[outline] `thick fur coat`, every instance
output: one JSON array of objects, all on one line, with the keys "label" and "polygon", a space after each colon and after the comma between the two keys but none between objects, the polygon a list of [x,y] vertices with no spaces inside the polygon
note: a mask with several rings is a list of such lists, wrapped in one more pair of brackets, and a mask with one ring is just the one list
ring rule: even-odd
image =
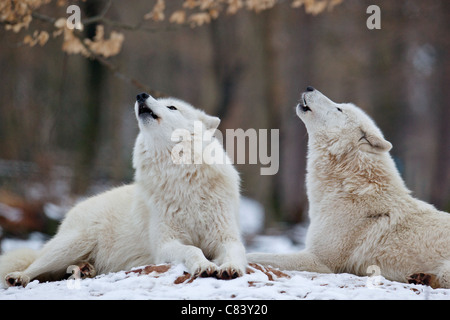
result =
[{"label": "thick fur coat", "polygon": [[149,264],[170,263],[183,263],[191,274],[198,276],[214,276],[222,278],[232,278],[243,275],[246,265],[245,249],[241,242],[238,221],[238,211],[240,194],[238,173],[228,160],[223,164],[187,161],[193,158],[198,159],[205,147],[213,145],[218,152],[225,152],[219,142],[210,136],[207,145],[200,144],[200,149],[179,161],[180,150],[186,153],[189,149],[174,149],[181,137],[172,135],[176,129],[180,130],[197,141],[203,137],[195,137],[194,131],[196,124],[203,130],[215,130],[221,121],[217,118],[209,116],[185,102],[171,98],[162,98],[157,100],[146,94],[139,94],[134,107],[140,130],[134,147],[133,163],[135,170],[135,183],[116,188],[81,202],[68,212],[57,233],[38,253],[25,250],[13,252],[0,257],[0,274],[4,286],[26,286],[33,278],[41,281],[62,279],[74,266],[78,266],[82,277],[122,270]]},{"label": "thick fur coat", "polygon": [[389,153],[392,146],[384,137],[373,121],[360,109],[352,104],[337,104],[310,86],[303,95],[295,112],[305,124],[309,135],[306,182],[309,207],[310,225],[307,234],[305,250],[294,254],[271,254],[253,253],[248,255],[249,261],[286,269],[328,273],[350,273],[363,276],[371,274],[376,267],[385,278],[396,281],[428,284],[435,287],[450,288],[450,214],[438,210],[431,205],[414,198],[404,184]]}]

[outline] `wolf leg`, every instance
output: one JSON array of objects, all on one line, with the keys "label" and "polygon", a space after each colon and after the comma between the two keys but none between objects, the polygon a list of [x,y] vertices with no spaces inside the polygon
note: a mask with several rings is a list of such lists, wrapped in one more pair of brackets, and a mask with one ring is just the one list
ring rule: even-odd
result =
[{"label": "wolf leg", "polygon": [[207,259],[200,248],[190,245],[183,244],[177,240],[172,240],[164,244],[159,248],[157,256],[157,263],[166,263],[181,262],[187,267],[189,272],[194,276],[208,277],[218,275],[219,269],[217,265]]},{"label": "wolf leg", "polygon": [[219,266],[219,273],[218,277],[222,279],[233,279],[242,276],[245,272],[246,267],[247,263],[245,252],[245,248],[240,241],[230,241],[226,242],[220,246],[216,255],[217,256],[214,260]]},{"label": "wolf leg", "polygon": [[26,286],[31,280],[38,279],[50,279],[54,280],[63,278],[69,266],[77,264],[88,255],[92,248],[93,244],[83,240],[81,236],[75,232],[70,235],[65,234],[60,236],[56,236],[52,239],[44,246],[36,260],[23,271],[13,272],[6,275],[5,280],[6,284],[10,286]]},{"label": "wolf leg", "polygon": [[437,275],[440,285],[441,288],[446,288],[450,289],[450,261],[445,261],[439,270]]},{"label": "wolf leg", "polygon": [[262,253],[251,253],[247,254],[247,258],[249,262],[258,263],[265,266],[270,266],[284,270],[292,270],[313,272],[324,273],[332,273],[332,271],[313,254],[304,250],[297,253],[280,254]]}]

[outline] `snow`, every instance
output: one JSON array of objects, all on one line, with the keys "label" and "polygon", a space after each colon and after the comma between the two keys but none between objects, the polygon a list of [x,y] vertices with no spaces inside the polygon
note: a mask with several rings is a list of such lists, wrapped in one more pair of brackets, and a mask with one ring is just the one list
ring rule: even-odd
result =
[{"label": "snow", "polygon": [[[40,283],[36,281],[29,283],[27,287],[14,287],[0,290],[0,300],[45,299],[72,300],[76,299],[91,300],[110,300],[114,299],[127,300],[155,299],[172,300],[190,299],[201,300],[221,300],[225,299],[238,300],[244,299],[255,300],[291,300],[295,299],[316,300],[343,299],[382,300],[402,299],[413,300],[450,300],[450,289],[433,289],[426,286],[401,283],[390,281],[380,276],[371,276],[361,277],[349,274],[323,274],[294,271],[283,271],[287,276],[278,276],[273,272],[265,272],[252,268],[253,272],[232,280],[220,280],[213,278],[195,278],[178,284],[174,282],[187,271],[182,264],[172,265],[168,271],[160,273],[141,274],[123,271],[96,276],[92,279],[77,280],[71,279],[54,282]],[[294,252],[302,249],[306,226],[300,224],[288,232],[275,235],[267,235],[253,234],[262,232],[264,221],[263,208],[256,202],[245,200],[241,214],[246,216],[241,221],[244,231],[244,237],[252,239],[245,242],[248,252],[260,251],[267,252]],[[33,233],[28,240],[6,239],[2,240],[2,253],[22,247],[30,247],[37,250],[47,239],[39,233]],[[56,212],[57,208],[50,208]]]},{"label": "snow", "polygon": [[2,203],[0,203],[0,216],[1,216],[13,222],[16,222],[21,220],[23,215],[22,210],[12,207]]},{"label": "snow", "polygon": [[255,272],[233,280],[219,280],[212,278],[198,278],[190,283],[175,284],[174,281],[183,274],[185,268],[182,264],[173,266],[166,273],[153,275],[140,275],[133,273],[120,272],[100,275],[92,279],[76,280],[67,280],[45,283],[31,282],[26,288],[16,287],[1,290],[0,299],[10,300],[23,299],[81,299],[96,300],[127,299],[168,299],[172,300],[179,299],[210,300],[235,299],[263,300],[272,299],[381,299],[443,299],[450,300],[450,289],[432,289],[426,286],[397,283],[381,278],[379,282],[369,277],[359,277],[348,274],[333,274],[329,275],[304,272],[285,272],[290,278],[276,278],[270,281],[267,275],[260,271]]},{"label": "snow", "polygon": [[245,197],[241,197],[240,206],[240,225],[243,235],[247,235],[256,234],[262,232],[264,227],[264,207],[258,202],[252,199]]}]

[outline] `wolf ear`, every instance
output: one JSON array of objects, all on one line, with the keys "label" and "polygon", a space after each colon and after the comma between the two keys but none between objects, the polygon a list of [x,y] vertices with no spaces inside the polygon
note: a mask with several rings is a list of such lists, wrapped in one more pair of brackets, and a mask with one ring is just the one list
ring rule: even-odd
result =
[{"label": "wolf ear", "polygon": [[361,130],[362,134],[362,136],[359,141],[362,143],[362,147],[368,151],[371,152],[387,152],[391,150],[392,146],[390,142],[386,140],[379,134],[372,132],[365,131]]},{"label": "wolf ear", "polygon": [[204,123],[205,125],[208,130],[213,129],[217,129],[217,128],[219,125],[221,120],[217,117],[206,115],[205,115],[204,119]]}]

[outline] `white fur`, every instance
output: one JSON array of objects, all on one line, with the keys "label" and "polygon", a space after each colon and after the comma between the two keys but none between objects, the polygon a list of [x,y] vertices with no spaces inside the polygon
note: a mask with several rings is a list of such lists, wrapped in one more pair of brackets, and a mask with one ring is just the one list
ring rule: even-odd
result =
[{"label": "white fur", "polygon": [[[184,102],[173,98],[155,99],[149,96],[144,103],[159,117],[155,119],[147,115],[139,115],[137,102],[135,108],[140,131],[135,144],[133,162],[136,171],[134,184],[116,188],[88,199],[77,205],[68,213],[55,236],[33,257],[29,251],[6,254],[0,258],[0,275],[5,286],[11,285],[7,280],[24,286],[31,280],[61,279],[66,273],[68,267],[86,261],[93,265],[97,273],[105,273],[129,269],[140,265],[183,262],[191,274],[224,277],[242,276],[245,271],[246,263],[245,250],[241,242],[238,223],[239,189],[239,175],[231,164],[177,164],[172,161],[171,151],[176,142],[170,138],[174,129],[185,129],[193,132],[193,121],[201,121],[205,129],[217,129],[220,119],[212,117]],[[174,106],[178,110],[170,110],[167,106]],[[21,263],[14,262],[19,258]],[[215,139],[210,143],[218,143]]]},{"label": "white fur", "polygon": [[[369,266],[378,266],[382,276],[395,281],[406,282],[409,275],[417,273],[427,273],[437,276],[441,287],[450,288],[450,215],[412,197],[400,176],[391,157],[388,152],[392,146],[384,137],[373,121],[360,109],[352,104],[336,104],[318,91],[314,90],[303,94],[301,103],[297,107],[297,114],[305,124],[309,135],[306,184],[310,208],[309,212],[310,222],[306,240],[306,247],[303,251],[293,254],[250,254],[246,257],[251,261],[286,269],[316,272],[351,273],[364,276],[371,274]],[[303,109],[306,104],[311,110]]]}]

